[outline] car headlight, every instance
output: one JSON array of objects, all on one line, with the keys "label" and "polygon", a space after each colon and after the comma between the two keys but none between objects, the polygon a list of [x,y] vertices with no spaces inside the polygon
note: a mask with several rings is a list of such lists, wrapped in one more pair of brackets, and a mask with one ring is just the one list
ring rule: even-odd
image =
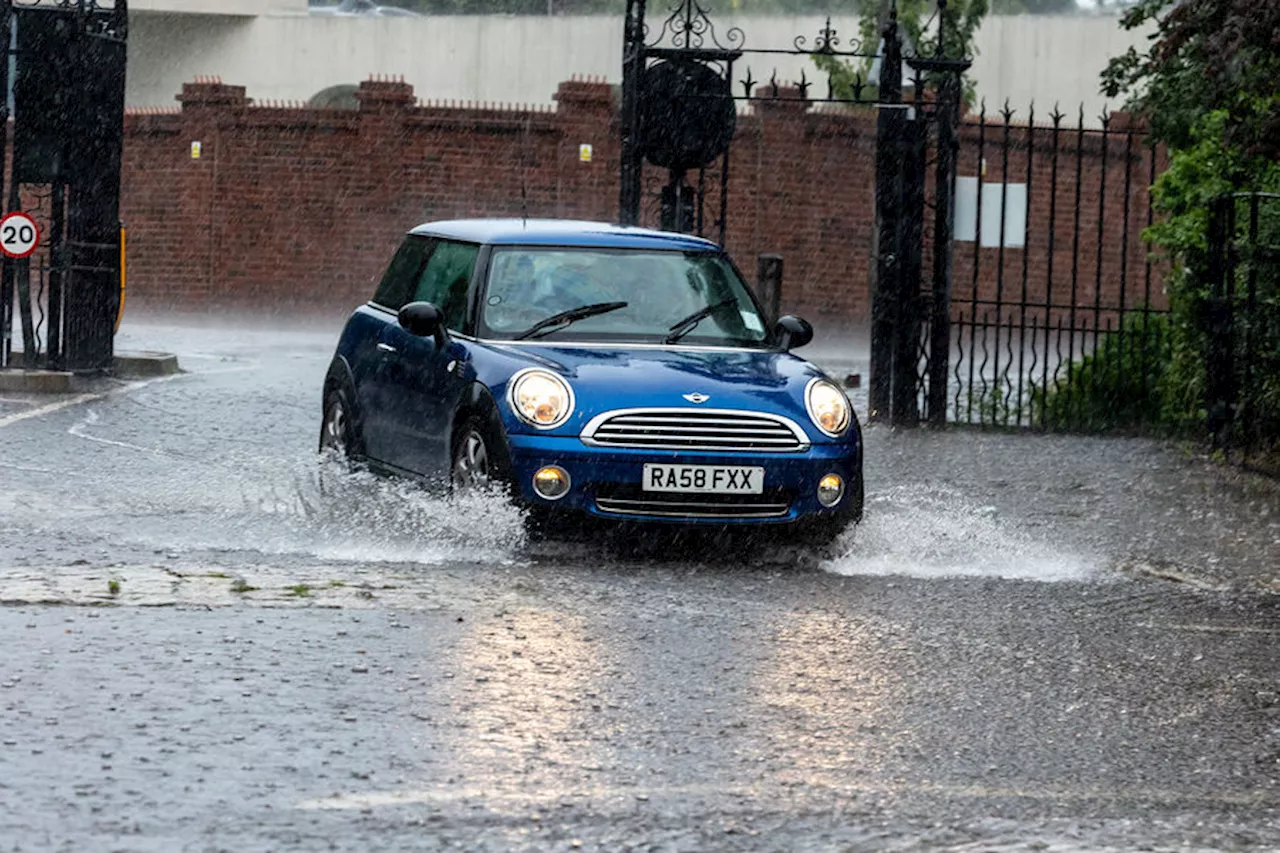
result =
[{"label": "car headlight", "polygon": [[850,425],[852,418],[851,407],[847,398],[841,389],[831,381],[821,378],[814,378],[806,388],[805,399],[807,411],[811,419],[821,432],[831,437],[841,437]]},{"label": "car headlight", "polygon": [[531,368],[518,372],[512,379],[509,386],[509,401],[513,410],[520,419],[539,429],[552,429],[561,425],[567,420],[574,410],[574,397],[570,387],[563,379],[551,372],[536,368]]}]

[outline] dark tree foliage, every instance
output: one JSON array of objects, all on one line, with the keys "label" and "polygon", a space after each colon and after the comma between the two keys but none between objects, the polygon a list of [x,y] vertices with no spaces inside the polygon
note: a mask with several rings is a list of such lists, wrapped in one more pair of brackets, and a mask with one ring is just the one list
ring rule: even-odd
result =
[{"label": "dark tree foliage", "polygon": [[1021,4],[1027,13],[1036,14],[1069,14],[1077,12],[1079,8],[1076,0],[1021,0]]},{"label": "dark tree foliage", "polygon": [[[1207,257],[1210,211],[1218,199],[1230,194],[1280,191],[1280,0],[1138,0],[1122,18],[1121,25],[1130,30],[1155,25],[1148,50],[1132,49],[1112,62],[1103,75],[1102,91],[1110,97],[1127,95],[1129,108],[1150,122],[1153,140],[1169,146],[1169,166],[1153,186],[1153,201],[1162,215],[1146,235],[1173,267],[1165,279],[1172,311],[1170,330],[1171,357],[1153,388],[1164,421],[1168,426],[1199,429],[1213,422],[1207,411],[1217,404],[1206,397],[1208,307],[1218,283],[1211,279]],[[1259,275],[1234,283],[1239,293],[1249,288],[1255,293],[1256,317],[1238,317],[1236,322],[1254,327],[1253,375],[1249,387],[1240,389],[1261,424],[1280,424],[1280,312],[1280,271],[1273,264]],[[1263,209],[1256,230],[1258,245],[1280,245],[1280,209],[1271,203]],[[1241,240],[1248,217],[1242,213],[1232,240]]]},{"label": "dark tree foliage", "polygon": [[1130,106],[1149,118],[1156,138],[1178,149],[1190,145],[1193,129],[1206,114],[1223,109],[1227,114],[1226,143],[1247,155],[1275,159],[1280,153],[1280,98],[1277,94],[1280,77],[1280,0],[1141,0],[1122,17],[1122,27],[1133,30],[1155,21],[1157,29],[1150,49],[1142,53],[1133,48],[1112,62],[1103,75],[1103,92],[1109,96],[1130,95]]}]

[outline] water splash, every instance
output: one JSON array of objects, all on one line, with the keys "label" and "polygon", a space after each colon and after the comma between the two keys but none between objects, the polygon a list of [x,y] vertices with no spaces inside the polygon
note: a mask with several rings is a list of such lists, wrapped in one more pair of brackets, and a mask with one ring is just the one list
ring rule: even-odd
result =
[{"label": "water splash", "polygon": [[994,507],[977,505],[951,489],[921,485],[903,485],[868,497],[865,520],[854,530],[847,532],[832,550],[840,555],[824,562],[825,570],[842,575],[896,575],[927,578],[956,577],[988,577],[1054,582],[1081,580],[1093,577],[1100,567],[1095,557],[1058,548],[1002,522]]},{"label": "water splash", "polygon": [[110,487],[86,488],[78,499],[74,487],[86,481],[61,482],[40,500],[28,499],[13,508],[12,522],[48,534],[51,548],[67,530],[67,519],[74,518],[74,530],[116,551],[121,546],[185,556],[215,553],[218,560],[256,559],[254,555],[340,561],[350,563],[511,563],[525,541],[524,512],[501,494],[445,495],[406,479],[379,476],[364,470],[349,471],[344,462],[309,455],[287,459],[238,454],[205,460],[161,477],[153,471],[112,471]]}]

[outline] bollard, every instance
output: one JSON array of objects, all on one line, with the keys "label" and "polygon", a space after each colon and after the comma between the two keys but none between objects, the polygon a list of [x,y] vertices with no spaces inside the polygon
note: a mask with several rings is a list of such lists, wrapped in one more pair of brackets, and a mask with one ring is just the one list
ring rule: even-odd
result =
[{"label": "bollard", "polygon": [[783,258],[778,254],[760,254],[757,260],[757,282],[756,295],[763,306],[770,326],[777,322],[780,312],[780,307],[783,267]]}]

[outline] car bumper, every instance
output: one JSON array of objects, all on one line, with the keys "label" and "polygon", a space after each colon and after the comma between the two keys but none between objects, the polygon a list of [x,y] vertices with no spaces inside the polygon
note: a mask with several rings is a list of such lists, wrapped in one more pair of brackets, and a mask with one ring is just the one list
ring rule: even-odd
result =
[{"label": "car bumper", "polygon": [[[521,497],[528,505],[581,512],[603,518],[683,524],[788,524],[807,518],[856,515],[862,509],[853,505],[861,498],[855,487],[861,476],[861,452],[857,441],[811,445],[807,451],[791,453],[666,452],[642,449],[587,447],[579,438],[515,434],[509,438],[513,474]],[[763,495],[693,494],[643,491],[642,484],[645,463],[692,465],[750,466],[764,468]],[[542,466],[556,465],[570,474],[570,491],[554,501],[541,497],[533,488],[533,476]],[[824,507],[817,498],[818,481],[830,472],[839,475],[845,483],[845,496],[833,507]]]}]

